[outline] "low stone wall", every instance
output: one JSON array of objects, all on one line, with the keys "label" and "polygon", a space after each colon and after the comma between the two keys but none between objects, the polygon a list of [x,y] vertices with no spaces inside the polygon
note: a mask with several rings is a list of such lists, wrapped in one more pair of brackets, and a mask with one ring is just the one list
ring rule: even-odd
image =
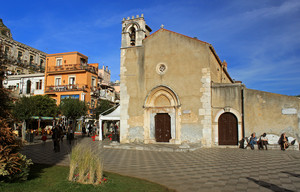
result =
[{"label": "low stone wall", "polygon": [[[272,134],[267,134],[268,142],[270,145],[273,144],[278,144],[278,143],[280,136]],[[296,139],[292,137],[288,137],[288,139],[289,143],[293,141],[294,140]],[[294,145],[300,146],[299,145],[299,144],[297,140],[296,140]]]}]

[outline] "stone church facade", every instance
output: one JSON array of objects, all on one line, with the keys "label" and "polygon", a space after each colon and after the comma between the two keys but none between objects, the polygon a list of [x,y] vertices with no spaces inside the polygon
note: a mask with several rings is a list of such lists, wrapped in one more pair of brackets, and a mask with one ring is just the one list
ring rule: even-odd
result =
[{"label": "stone church facade", "polygon": [[143,15],[122,20],[122,37],[120,71],[120,104],[121,108],[120,143],[140,142],[145,143],[169,143],[173,144],[192,143],[200,143],[204,146],[209,147],[224,145],[237,145],[238,141],[254,132],[261,134],[265,132],[277,134],[285,132],[297,138],[300,131],[299,119],[300,115],[299,110],[300,102],[298,98],[248,89],[240,82],[235,82],[227,72],[227,63],[219,58],[211,44],[162,28],[150,35],[151,29],[145,22]]}]

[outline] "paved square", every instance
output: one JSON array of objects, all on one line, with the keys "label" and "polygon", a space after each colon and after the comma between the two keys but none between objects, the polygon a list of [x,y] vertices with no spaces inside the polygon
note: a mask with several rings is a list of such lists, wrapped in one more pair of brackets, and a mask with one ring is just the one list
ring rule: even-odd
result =
[{"label": "paved square", "polygon": [[92,141],[89,137],[82,138],[78,137],[71,146],[65,140],[61,145],[61,150],[58,154],[53,152],[53,145],[50,140],[44,144],[38,142],[24,147],[23,153],[37,163],[64,165],[68,166],[69,162],[69,154],[75,143],[84,143],[87,147],[91,147],[103,157],[104,161],[104,170],[147,180],[161,184],[175,190],[184,192],[187,191],[287,191],[300,191],[300,151],[261,150],[246,150],[235,148],[205,148],[196,150],[192,152],[176,152],[150,151],[119,149],[109,149],[103,148],[103,144],[108,141]]}]

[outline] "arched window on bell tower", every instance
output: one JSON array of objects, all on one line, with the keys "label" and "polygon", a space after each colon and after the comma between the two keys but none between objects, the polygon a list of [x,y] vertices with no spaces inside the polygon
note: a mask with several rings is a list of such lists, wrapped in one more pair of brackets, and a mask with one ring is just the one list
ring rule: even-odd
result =
[{"label": "arched window on bell tower", "polygon": [[132,26],[129,31],[130,40],[130,44],[131,46],[135,46],[136,40],[136,31],[134,27]]},{"label": "arched window on bell tower", "polygon": [[131,19],[129,16],[127,19],[123,18],[122,23],[122,37],[121,48],[137,47],[142,46],[145,37],[150,35],[151,29],[148,25],[146,25],[143,14],[141,16],[137,15],[136,17],[132,16]]}]

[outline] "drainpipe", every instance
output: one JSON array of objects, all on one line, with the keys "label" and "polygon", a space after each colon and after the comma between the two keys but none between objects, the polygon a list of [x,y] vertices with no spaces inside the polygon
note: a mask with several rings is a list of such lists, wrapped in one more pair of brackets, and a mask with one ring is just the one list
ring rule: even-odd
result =
[{"label": "drainpipe", "polygon": [[245,129],[244,118],[245,120],[244,115],[244,87],[242,84],[241,95],[241,100],[242,114],[242,136],[244,139],[245,135]]},{"label": "drainpipe", "polygon": [[46,59],[45,69],[45,73],[44,86],[44,94],[46,91],[47,84],[48,70],[48,62],[49,58]]}]

